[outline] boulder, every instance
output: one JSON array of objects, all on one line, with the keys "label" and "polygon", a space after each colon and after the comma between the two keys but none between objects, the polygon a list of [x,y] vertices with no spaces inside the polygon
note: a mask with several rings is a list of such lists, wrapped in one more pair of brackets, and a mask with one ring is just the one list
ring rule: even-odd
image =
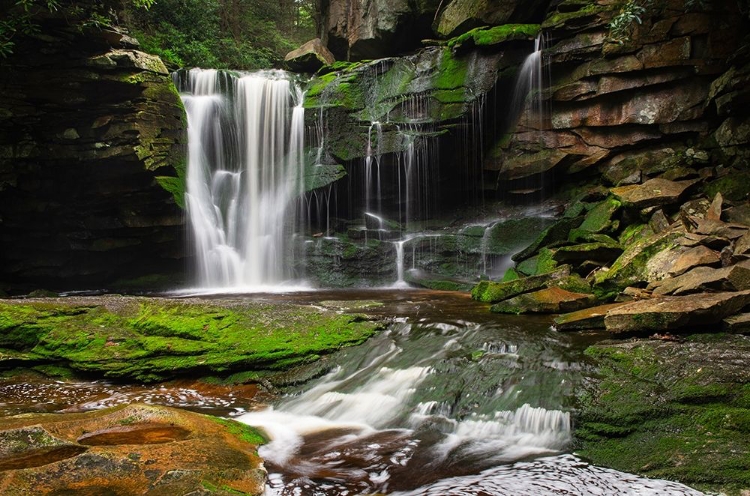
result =
[{"label": "boulder", "polygon": [[605,326],[607,331],[613,334],[660,332],[668,331],[673,332],[683,332],[693,329],[720,324],[724,318],[737,313],[750,303],[750,291],[740,291],[709,294],[697,294],[686,296],[667,296],[632,302],[610,310],[605,317]]},{"label": "boulder", "polygon": [[443,37],[455,36],[476,27],[486,25],[500,25],[515,21],[527,21],[535,11],[545,8],[546,2],[538,0],[521,1],[517,0],[498,2],[490,0],[450,0],[440,4],[443,8],[437,11],[433,28],[436,34]]},{"label": "boulder", "polygon": [[551,287],[539,291],[523,294],[495,304],[491,307],[491,311],[496,313],[522,314],[527,313],[563,313],[576,311],[596,304],[597,299],[594,295],[581,293],[576,293],[557,287]]},{"label": "boulder", "polygon": [[613,194],[625,205],[637,209],[644,209],[649,207],[670,205],[677,202],[682,194],[691,186],[696,182],[692,180],[684,181],[673,181],[656,178],[647,181],[640,185],[634,185],[618,187],[611,190]]},{"label": "boulder", "polygon": [[554,320],[553,328],[560,332],[600,329],[605,329],[604,319],[608,311],[626,304],[623,302],[597,306],[557,316]]},{"label": "boulder", "polygon": [[128,406],[80,414],[26,415],[5,419],[0,436],[3,442],[0,452],[0,486],[5,494],[240,494],[263,495],[267,474],[256,450],[265,440],[255,429],[240,423],[176,409],[138,404]]},{"label": "boulder", "polygon": [[698,266],[717,266],[722,264],[718,253],[703,245],[701,245],[691,248],[680,254],[673,264],[668,274],[673,277],[678,276]]},{"label": "boulder", "polygon": [[298,72],[307,72],[312,73],[324,66],[334,64],[335,58],[331,52],[325,47],[319,37],[305,43],[297,49],[290,52],[284,57],[285,63],[290,70]]},{"label": "boulder", "polygon": [[722,329],[726,332],[733,334],[750,334],[750,313],[741,313],[723,319],[722,324]]},{"label": "boulder", "polygon": [[650,281],[652,277],[650,273],[659,272],[649,268],[649,262],[660,252],[673,250],[677,239],[681,237],[681,232],[670,231],[662,233],[652,233],[651,235],[637,236],[608,270],[598,272],[595,277],[596,285],[608,288],[618,289],[639,284]]},{"label": "boulder", "polygon": [[750,260],[746,260],[732,266],[716,269],[709,267],[697,267],[679,276],[665,280],[655,284],[654,294],[663,295],[677,295],[693,293],[701,291],[740,291],[750,289]]},{"label": "boulder", "polygon": [[482,281],[475,286],[471,292],[473,299],[487,303],[493,303],[505,300],[521,294],[537,290],[546,287],[552,283],[570,275],[570,268],[565,266],[551,273],[522,278],[504,282]]}]

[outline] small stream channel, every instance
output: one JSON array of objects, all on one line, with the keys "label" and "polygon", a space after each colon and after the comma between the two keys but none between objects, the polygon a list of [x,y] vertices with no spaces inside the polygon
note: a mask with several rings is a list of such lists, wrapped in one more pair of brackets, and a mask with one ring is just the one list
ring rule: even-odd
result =
[{"label": "small stream channel", "polygon": [[393,319],[388,328],[361,346],[345,349],[324,359],[323,377],[288,388],[280,399],[257,396],[253,386],[211,387],[185,381],[148,387],[95,382],[70,384],[37,381],[20,384],[0,382],[0,413],[5,415],[30,411],[79,411],[138,401],[175,406],[230,417],[262,429],[272,439],[259,450],[270,474],[267,495],[329,495],[388,494],[424,495],[651,494],[689,495],[701,493],[675,483],[649,479],[591,466],[571,454],[575,417],[575,394],[579,384],[595,372],[582,353],[588,343],[601,337],[558,333],[549,329],[549,318],[493,315],[466,295],[445,292],[356,290],[253,295],[246,298],[326,306],[331,304]]}]

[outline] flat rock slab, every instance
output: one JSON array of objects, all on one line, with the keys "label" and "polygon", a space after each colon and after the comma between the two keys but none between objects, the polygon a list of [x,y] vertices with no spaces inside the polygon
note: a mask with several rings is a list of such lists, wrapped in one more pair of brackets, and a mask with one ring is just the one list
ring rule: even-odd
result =
[{"label": "flat rock slab", "polygon": [[683,253],[677,258],[669,271],[669,276],[678,276],[698,266],[712,266],[719,265],[721,261],[719,254],[715,251],[703,245],[699,245],[691,248]]},{"label": "flat rock slab", "polygon": [[750,289],[750,261],[745,260],[732,266],[716,269],[709,267],[697,267],[681,275],[655,284],[654,294],[661,295],[681,295],[709,290],[732,291],[741,291]]},{"label": "flat rock slab", "polygon": [[508,313],[512,314],[533,313],[563,313],[576,311],[593,305],[597,302],[596,297],[590,294],[578,293],[571,292],[557,287],[551,287],[539,291],[523,294],[496,304],[491,307],[491,311],[497,313]]},{"label": "flat rock slab", "polygon": [[85,413],[24,415],[0,420],[0,438],[2,445],[0,456],[0,487],[4,496],[18,496],[30,494],[235,494],[261,495],[264,491],[266,472],[256,451],[263,439],[254,429],[240,423],[176,409],[139,404]]},{"label": "flat rock slab", "polygon": [[750,313],[743,313],[735,315],[723,319],[722,326],[723,330],[729,333],[736,334],[750,334]]},{"label": "flat rock slab", "polygon": [[697,182],[693,180],[681,181],[672,181],[664,179],[656,178],[647,181],[640,185],[635,185],[613,188],[611,191],[624,205],[638,209],[642,209],[650,207],[669,205],[677,202],[679,198],[689,187]]},{"label": "flat rock slab", "polygon": [[685,296],[667,296],[628,303],[608,311],[604,320],[606,330],[612,334],[675,331],[680,331],[684,329],[691,329],[720,324],[724,318],[736,314],[750,303],[750,291],[739,291],[708,294],[704,293]]},{"label": "flat rock slab", "polygon": [[627,304],[625,301],[621,303],[615,303],[597,306],[557,316],[554,320],[554,329],[561,332],[584,330],[605,329],[604,319],[607,313],[611,310]]}]

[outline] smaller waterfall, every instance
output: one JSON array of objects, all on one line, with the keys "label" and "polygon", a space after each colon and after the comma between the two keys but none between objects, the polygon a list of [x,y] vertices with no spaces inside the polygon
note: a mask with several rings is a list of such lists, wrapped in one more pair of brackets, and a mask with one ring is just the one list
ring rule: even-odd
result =
[{"label": "smaller waterfall", "polygon": [[520,69],[511,104],[512,115],[518,116],[525,110],[527,114],[525,121],[539,131],[543,128],[545,112],[543,91],[544,87],[544,76],[545,70],[543,52],[545,45],[544,33],[540,33],[535,40],[534,51],[526,57]]}]

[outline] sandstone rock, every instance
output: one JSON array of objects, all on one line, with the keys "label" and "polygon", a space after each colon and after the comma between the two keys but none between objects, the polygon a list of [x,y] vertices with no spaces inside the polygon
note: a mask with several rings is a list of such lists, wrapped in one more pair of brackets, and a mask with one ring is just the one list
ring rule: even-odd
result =
[{"label": "sandstone rock", "polygon": [[326,65],[330,65],[335,62],[335,58],[331,52],[325,47],[319,37],[307,42],[297,49],[288,53],[284,59],[285,63],[291,70],[301,72],[314,72]]},{"label": "sandstone rock", "polygon": [[724,318],[735,314],[750,303],[750,291],[707,294],[698,294],[686,296],[668,296],[633,302],[610,310],[605,317],[605,326],[607,331],[613,334],[630,333],[644,333],[670,331],[675,332],[684,331],[719,324]]},{"label": "sandstone rock", "polygon": [[[619,126],[629,124],[650,125],[697,119],[703,113],[701,105],[705,99],[706,89],[704,84],[695,80],[690,80],[676,87],[649,91],[639,90],[629,99],[617,101],[611,99],[568,103],[561,102],[552,109],[551,121],[553,129],[570,129],[585,126]],[[635,66],[622,67],[618,71],[625,72],[639,70],[641,64],[636,60]],[[593,76],[588,70],[586,76]]]},{"label": "sandstone rock", "polygon": [[742,255],[750,253],[750,230],[743,235],[743,236],[739,238],[735,241],[734,246],[733,253],[738,255]]},{"label": "sandstone rock", "polygon": [[689,201],[680,206],[679,214],[682,221],[686,228],[690,229],[696,227],[697,223],[696,219],[700,219],[705,218],[707,213],[711,207],[711,203],[705,198],[701,198]]},{"label": "sandstone rock", "polygon": [[750,334],[750,313],[743,313],[727,317],[722,322],[722,329],[726,332],[733,334]]},{"label": "sandstone rock", "polygon": [[696,182],[694,181],[682,181],[676,182],[663,179],[652,179],[640,185],[618,187],[611,190],[614,195],[626,205],[638,209],[643,209],[648,207],[669,205],[675,203],[686,190]]},{"label": "sandstone rock", "polygon": [[538,10],[545,2],[534,0],[526,2],[515,0],[503,2],[494,2],[490,0],[450,0],[445,2],[444,8],[438,11],[435,19],[434,28],[436,34],[443,37],[455,36],[475,27],[483,25],[497,25],[506,24],[512,21],[525,21],[529,19],[529,14]]},{"label": "sandstone rock", "polygon": [[482,281],[475,286],[471,291],[473,299],[487,303],[493,303],[511,298],[518,295],[547,287],[554,281],[559,280],[570,275],[570,268],[566,266],[547,274],[527,277],[505,282]]},{"label": "sandstone rock", "polygon": [[716,195],[711,203],[711,205],[706,213],[706,219],[711,220],[717,221],[721,221],[721,206],[724,201],[725,200],[721,197],[721,193],[716,193]]},{"label": "sandstone rock", "polygon": [[674,262],[669,272],[669,276],[678,276],[698,266],[718,266],[721,262],[719,255],[717,252],[705,246],[700,245],[689,249],[681,254]]},{"label": "sandstone rock", "polygon": [[28,426],[0,431],[0,471],[42,466],[50,463],[69,458],[86,451],[86,448],[75,443],[55,437],[41,426],[37,425]]},{"label": "sandstone rock", "polygon": [[597,300],[595,296],[589,294],[577,293],[572,292],[556,287],[551,287],[539,291],[523,294],[495,304],[491,307],[491,311],[497,313],[509,313],[513,314],[532,313],[562,313],[575,311],[595,304]]},{"label": "sandstone rock", "polygon": [[[30,36],[17,40],[13,54],[4,59],[0,77],[0,137],[0,214],[4,249],[0,251],[0,280],[14,282],[16,293],[42,286],[52,289],[111,288],[128,280],[148,280],[154,289],[179,286],[184,268],[184,214],[179,206],[184,202],[186,150],[186,126],[184,108],[166,67],[158,57],[134,50],[124,36],[109,29],[80,29],[65,18],[66,7],[54,12],[42,8],[33,20],[42,33],[58,33],[54,36]],[[80,4],[84,12],[94,4]]]},{"label": "sandstone rock", "polygon": [[695,219],[695,225],[694,232],[700,235],[721,237],[731,240],[737,239],[741,237],[747,232],[750,227],[742,224],[733,224],[709,219],[707,213],[707,219],[701,219],[699,218]]},{"label": "sandstone rock", "polygon": [[604,318],[608,311],[618,307],[626,303],[614,303],[610,304],[597,306],[557,316],[554,320],[554,329],[561,332],[584,330],[605,329]]},{"label": "sandstone rock", "polygon": [[660,233],[665,232],[670,229],[670,225],[669,220],[664,213],[663,210],[659,209],[652,215],[649,221],[649,225],[655,233]]},{"label": "sandstone rock", "polygon": [[679,276],[660,282],[654,290],[654,294],[665,295],[677,295],[693,293],[700,291],[742,291],[750,288],[750,261],[744,261],[735,265],[718,269],[707,267],[697,267]]},{"label": "sandstone rock", "polygon": [[626,287],[650,281],[648,262],[661,251],[670,251],[674,249],[675,241],[681,236],[681,232],[669,231],[668,232],[639,237],[625,249],[623,253],[612,265],[608,270],[597,273],[595,278],[596,284],[600,286],[620,289]]},{"label": "sandstone rock", "polygon": [[[187,494],[194,491],[204,494],[207,486],[244,494],[263,494],[266,472],[256,451],[263,439],[254,429],[236,422],[169,408],[135,404],[129,406],[80,414],[28,415],[5,419],[0,438],[13,438],[14,434],[26,432],[29,436],[14,443],[17,454],[13,465],[0,472],[0,483],[5,494],[151,494]],[[67,453],[51,452],[47,458],[39,454],[39,447],[53,444],[75,448]]]}]

